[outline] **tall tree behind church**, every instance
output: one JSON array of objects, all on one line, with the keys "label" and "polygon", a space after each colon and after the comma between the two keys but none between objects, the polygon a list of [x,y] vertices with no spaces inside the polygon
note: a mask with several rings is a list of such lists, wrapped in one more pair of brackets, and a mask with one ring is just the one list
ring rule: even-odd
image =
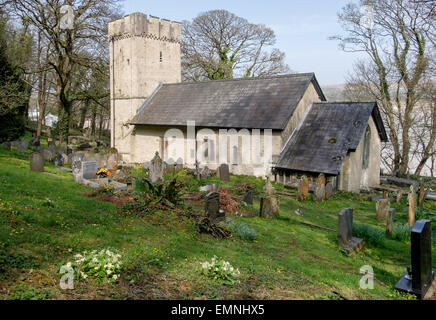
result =
[{"label": "tall tree behind church", "polygon": [[[407,174],[411,165],[411,156],[417,155],[419,163],[414,174],[419,174],[427,161],[436,151],[435,145],[436,137],[436,112],[434,104],[429,93],[434,91],[435,75],[432,70],[434,65],[436,15],[435,10],[435,1],[395,0],[361,0],[360,3],[351,3],[345,6],[337,16],[346,34],[332,37],[340,42],[340,48],[347,52],[364,52],[368,58],[358,61],[348,80],[346,93],[353,99],[377,100],[382,111],[389,132],[390,144],[383,154],[385,163],[393,173]],[[418,122],[419,117],[427,120]]]},{"label": "tall tree behind church", "polygon": [[[107,23],[120,15],[119,0],[70,0],[66,1],[56,0],[15,0],[10,2],[10,8],[16,15],[39,30],[48,41],[50,47],[48,64],[54,71],[56,83],[56,93],[59,110],[59,116],[58,129],[61,142],[68,138],[73,104],[77,99],[72,86],[72,78],[77,68],[83,67],[91,69],[94,65],[94,57],[99,55],[100,48],[106,48],[107,36]],[[65,28],[61,28],[61,22],[72,13],[72,24]],[[60,10],[65,3],[72,8],[71,13]]]},{"label": "tall tree behind church", "polygon": [[182,71],[184,80],[191,81],[229,79],[236,77],[261,77],[282,74],[289,72],[289,68],[285,62],[285,54],[279,50],[273,47],[277,41],[273,30],[261,24],[253,24],[244,19],[224,10],[214,10],[202,13],[191,22],[183,21],[182,44]]}]

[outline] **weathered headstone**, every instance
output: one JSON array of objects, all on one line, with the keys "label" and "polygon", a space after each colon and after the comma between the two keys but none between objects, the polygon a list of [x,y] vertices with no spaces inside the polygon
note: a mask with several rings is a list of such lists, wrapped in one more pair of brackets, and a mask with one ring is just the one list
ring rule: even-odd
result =
[{"label": "weathered headstone", "polygon": [[230,182],[230,175],[229,168],[228,164],[223,164],[218,168],[217,173],[221,181],[228,182]]},{"label": "weathered headstone", "polygon": [[268,197],[263,197],[261,198],[260,207],[260,217],[263,218],[275,218],[279,216],[280,212],[280,198],[277,196],[266,196]]},{"label": "weathered headstone", "polygon": [[397,192],[396,199],[396,203],[399,204],[400,204],[404,195],[404,194],[403,190],[398,190]]},{"label": "weathered headstone", "polygon": [[119,159],[118,151],[116,148],[112,148],[108,151],[107,156],[107,166],[108,170],[112,172],[116,172],[117,171],[118,163],[118,157]]},{"label": "weathered headstone", "polygon": [[85,157],[86,156],[82,153],[76,153],[78,152],[71,154],[72,171],[74,180],[79,183],[82,182],[83,177],[82,166],[82,161],[84,161]]},{"label": "weathered headstone", "polygon": [[334,186],[332,182],[328,182],[326,185],[325,190],[326,195],[326,199],[328,199],[334,195],[335,191],[335,190]]},{"label": "weathered headstone", "polygon": [[423,181],[421,181],[419,185],[418,202],[418,206],[422,208],[424,204],[425,198],[425,192],[426,194],[425,186]]},{"label": "weathered headstone", "polygon": [[304,175],[301,179],[298,186],[298,191],[297,200],[301,202],[302,202],[306,201],[309,193],[309,181],[307,177],[307,176]]},{"label": "weathered headstone", "polygon": [[388,215],[386,221],[386,233],[390,238],[392,235],[394,225],[395,213],[395,209],[393,208],[391,208],[388,213]]},{"label": "weathered headstone", "polygon": [[51,150],[47,148],[43,148],[39,151],[41,152],[43,156],[45,161],[51,162],[53,160],[54,156],[54,152]]},{"label": "weathered headstone", "polygon": [[29,157],[30,166],[30,170],[34,172],[44,172],[44,160],[43,155],[39,152],[33,152]]},{"label": "weathered headstone", "polygon": [[416,197],[416,193],[414,185],[413,184],[410,188],[410,192],[408,196],[408,224],[412,227],[414,226],[416,219],[416,204],[417,200]]},{"label": "weathered headstone", "polygon": [[204,180],[209,179],[212,175],[213,174],[211,170],[206,166],[204,168],[200,170],[200,179]]},{"label": "weathered headstone", "polygon": [[18,140],[14,141],[14,145],[17,149],[18,153],[23,154],[28,149],[29,141],[28,139],[23,139],[22,141]]},{"label": "weathered headstone", "polygon": [[354,251],[358,251],[363,245],[363,240],[352,236],[353,222],[353,208],[346,208],[341,211],[338,216],[338,244],[340,249],[344,250],[349,253]]},{"label": "weathered headstone", "polygon": [[271,177],[267,176],[266,181],[266,183],[264,187],[263,188],[263,192],[267,195],[271,195],[275,194],[275,190],[270,180],[270,178]]},{"label": "weathered headstone", "polygon": [[3,143],[3,149],[9,151],[11,150],[11,143],[7,141]]},{"label": "weathered headstone", "polygon": [[316,202],[320,202],[326,199],[326,182],[325,175],[321,173],[318,177],[315,184],[315,188],[313,197],[313,201]]},{"label": "weathered headstone", "polygon": [[98,165],[96,161],[83,161],[82,164],[82,173],[83,179],[87,179],[87,180],[96,178],[96,173],[98,170]]},{"label": "weathered headstone", "polygon": [[244,202],[249,205],[253,205],[254,199],[254,191],[252,190],[248,190],[245,195],[243,199],[243,203]]},{"label": "weathered headstone", "polygon": [[63,167],[64,165],[64,159],[61,153],[59,153],[55,156],[54,161],[54,165],[56,166]]},{"label": "weathered headstone", "polygon": [[398,291],[410,293],[416,295],[419,299],[423,299],[434,281],[434,272],[432,269],[432,235],[431,220],[419,220],[414,226],[411,233],[411,270],[410,267],[396,285],[395,287]]},{"label": "weathered headstone", "polygon": [[217,192],[210,192],[206,197],[205,209],[205,213],[208,218],[212,220],[214,220],[221,217],[225,217],[225,212],[222,210],[220,210],[220,194]]},{"label": "weathered headstone", "polygon": [[390,207],[390,200],[388,199],[381,199],[376,202],[376,219],[381,221],[385,221],[387,218],[389,213]]},{"label": "weathered headstone", "polygon": [[156,152],[155,156],[151,161],[148,174],[150,179],[152,183],[155,183],[162,182],[164,178],[165,164],[165,163],[160,157],[158,152]]}]

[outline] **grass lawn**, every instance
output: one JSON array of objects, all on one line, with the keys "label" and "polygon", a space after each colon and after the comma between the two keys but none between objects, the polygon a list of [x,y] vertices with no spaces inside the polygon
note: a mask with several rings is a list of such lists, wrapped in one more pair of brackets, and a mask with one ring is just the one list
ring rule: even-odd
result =
[{"label": "grass lawn", "polygon": [[[383,224],[375,220],[375,203],[366,201],[368,196],[341,193],[322,203],[298,203],[293,196],[281,198],[281,217],[273,220],[254,218],[232,217],[233,221],[241,221],[257,232],[255,241],[246,241],[235,237],[230,240],[217,240],[210,235],[198,233],[194,221],[171,212],[158,211],[143,216],[123,214],[114,204],[95,200],[84,195],[90,190],[73,182],[71,174],[61,171],[46,163],[46,171],[60,177],[29,172],[28,156],[0,150],[0,299],[338,299],[336,292],[350,299],[406,299],[412,297],[399,295],[393,288],[409,264],[410,245],[408,241],[385,239],[383,244],[377,247],[367,245],[359,254],[347,255],[337,248],[336,233],[309,227],[300,222],[310,223],[337,230],[337,213],[344,207],[355,208],[354,220],[384,230]],[[114,248],[122,254],[123,267],[119,281],[108,285],[91,280],[75,282],[75,290],[62,290],[59,285],[61,266],[72,260],[75,254],[88,250]],[[200,263],[211,259],[215,255],[222,257],[241,271],[239,281],[232,286],[207,278],[200,271]],[[359,289],[360,268],[365,265],[373,266],[375,276],[375,287],[372,291]],[[238,184],[250,182],[260,189],[264,182],[253,178],[232,177],[232,183],[225,185],[232,189]],[[392,205],[397,209],[396,222],[406,223],[405,203]],[[426,202],[426,212],[436,213],[436,203]],[[257,201],[247,211],[256,212],[259,205]],[[193,210],[201,212],[203,205],[199,202]],[[299,216],[293,212],[299,208],[303,215]],[[219,182],[215,177],[208,182]],[[432,263],[436,270],[436,258]]]}]

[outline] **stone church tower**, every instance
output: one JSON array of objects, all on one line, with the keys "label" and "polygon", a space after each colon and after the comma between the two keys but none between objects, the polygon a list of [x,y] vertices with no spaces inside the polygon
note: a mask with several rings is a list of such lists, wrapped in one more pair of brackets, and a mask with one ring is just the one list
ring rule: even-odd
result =
[{"label": "stone church tower", "polygon": [[135,143],[135,128],[127,124],[136,114],[138,110],[147,98],[159,87],[160,83],[176,83],[181,82],[181,24],[167,20],[139,13],[133,13],[119,20],[110,23],[108,28],[110,47],[110,81],[111,103],[111,147],[117,148],[124,161],[128,162],[132,160]]}]

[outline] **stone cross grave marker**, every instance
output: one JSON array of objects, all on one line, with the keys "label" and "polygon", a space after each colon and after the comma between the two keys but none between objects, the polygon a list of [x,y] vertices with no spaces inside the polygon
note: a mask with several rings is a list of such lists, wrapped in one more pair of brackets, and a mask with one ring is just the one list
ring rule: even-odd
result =
[{"label": "stone cross grave marker", "polygon": [[346,208],[341,211],[338,216],[338,244],[340,249],[344,250],[349,253],[351,252],[360,250],[363,245],[363,240],[352,236],[353,220],[353,208]]},{"label": "stone cross grave marker", "polygon": [[118,151],[116,148],[112,148],[108,151],[107,156],[107,166],[108,170],[112,172],[117,172],[119,153],[118,155]]},{"label": "stone cross grave marker", "polygon": [[225,212],[222,210],[220,210],[220,194],[217,192],[211,192],[206,196],[205,209],[205,213],[208,218],[212,220],[214,220],[221,217],[225,217]]},{"label": "stone cross grave marker", "polygon": [[313,201],[316,202],[320,202],[326,199],[326,182],[325,175],[321,173],[318,177],[315,184],[315,188],[313,197]]},{"label": "stone cross grave marker", "polygon": [[302,202],[306,201],[309,193],[309,181],[307,177],[307,176],[304,175],[301,179],[298,186],[298,191],[297,200],[301,202]]},{"label": "stone cross grave marker", "polygon": [[30,170],[34,172],[44,172],[44,160],[43,155],[39,152],[33,152],[29,157],[30,166]]},{"label": "stone cross grave marker", "polygon": [[411,232],[411,270],[410,267],[398,282],[395,287],[398,291],[410,293],[416,295],[420,299],[425,298],[427,292],[431,286],[434,280],[434,272],[432,269],[432,235],[431,220],[422,220],[417,221]]},{"label": "stone cross grave marker", "polygon": [[389,213],[390,207],[390,200],[388,199],[381,199],[376,202],[376,219],[380,221],[385,221],[387,218]]},{"label": "stone cross grave marker", "polygon": [[228,182],[230,182],[230,175],[229,168],[228,164],[221,164],[217,171],[219,177],[221,181]]},{"label": "stone cross grave marker", "polygon": [[414,185],[411,185],[410,190],[410,192],[408,196],[408,222],[411,227],[413,227],[415,223],[416,219],[416,201],[417,203],[415,187]]}]

